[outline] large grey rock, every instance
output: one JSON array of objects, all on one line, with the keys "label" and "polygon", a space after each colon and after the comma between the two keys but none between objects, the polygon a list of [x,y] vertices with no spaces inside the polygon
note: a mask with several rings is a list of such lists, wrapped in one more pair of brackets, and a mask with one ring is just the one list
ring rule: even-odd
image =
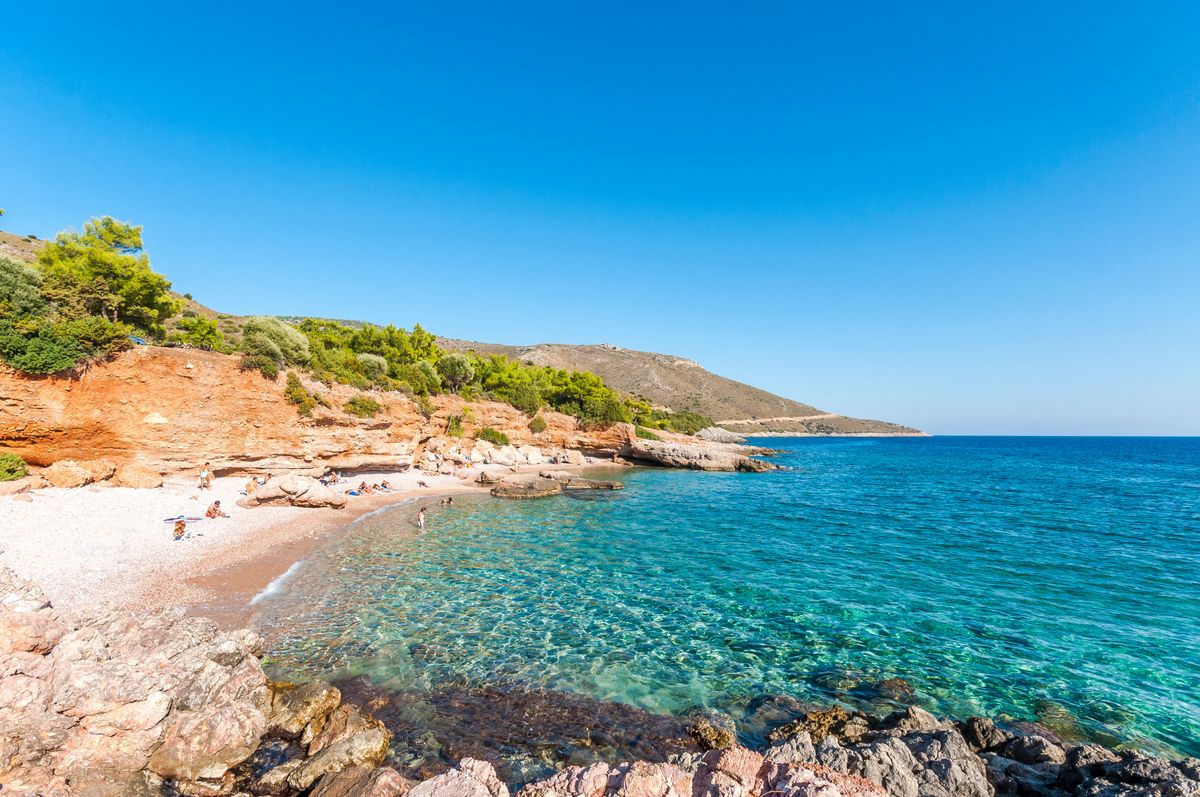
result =
[{"label": "large grey rock", "polygon": [[311,793],[309,797],[403,797],[417,784],[388,767],[371,768],[365,766],[355,765],[321,778]]},{"label": "large grey rock", "polygon": [[746,438],[739,434],[734,433],[719,427],[707,427],[697,432],[695,436],[706,441],[721,443],[741,444],[746,442]]},{"label": "large grey rock", "polygon": [[293,474],[288,474],[271,478],[251,495],[245,497],[238,501],[239,505],[249,507],[261,505],[289,505],[314,508],[325,507],[341,508],[347,504],[347,496],[331,488],[310,477]]},{"label": "large grey rock", "polygon": [[636,438],[626,443],[619,454],[628,459],[687,469],[713,471],[741,471],[758,472],[778,469],[777,465],[761,460],[753,459],[735,448],[709,443],[680,443],[664,441],[655,441]]},{"label": "large grey rock", "polygon": [[955,728],[930,732],[920,732],[901,737],[901,741],[910,749],[917,764],[915,772],[919,786],[918,791],[919,797],[990,797],[994,792],[987,778],[984,764]]}]

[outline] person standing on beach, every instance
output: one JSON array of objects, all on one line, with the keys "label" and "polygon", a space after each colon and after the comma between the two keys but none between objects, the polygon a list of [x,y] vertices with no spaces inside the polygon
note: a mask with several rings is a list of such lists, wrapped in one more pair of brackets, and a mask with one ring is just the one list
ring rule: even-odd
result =
[{"label": "person standing on beach", "polygon": [[199,489],[211,489],[212,471],[211,473],[210,463],[206,462],[199,474]]},{"label": "person standing on beach", "polygon": [[419,530],[424,531],[425,529],[425,516],[426,510],[424,506],[423,506],[418,509],[416,524]]}]

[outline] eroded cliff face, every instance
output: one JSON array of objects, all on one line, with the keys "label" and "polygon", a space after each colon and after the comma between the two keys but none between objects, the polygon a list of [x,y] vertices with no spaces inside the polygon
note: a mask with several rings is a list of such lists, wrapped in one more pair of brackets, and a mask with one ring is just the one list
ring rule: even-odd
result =
[{"label": "eroded cliff face", "polygon": [[137,464],[167,473],[193,469],[207,461],[218,471],[255,469],[276,472],[314,472],[325,468],[400,467],[424,451],[426,440],[445,436],[449,416],[464,415],[462,446],[470,449],[472,432],[487,425],[506,432],[515,445],[529,444],[548,450],[569,448],[608,456],[628,442],[628,429],[583,432],[572,417],[546,411],[547,431],[535,435],[528,430],[528,417],[509,405],[482,401],[467,403],[455,396],[437,397],[433,416],[425,419],[414,402],[398,392],[369,392],[384,408],[375,418],[360,419],[342,410],[347,399],[361,392],[344,385],[305,384],[325,399],[329,407],[318,406],[307,419],[284,396],[284,376],[270,381],[257,372],[241,371],[237,357],[185,349],[139,347],[75,376],[28,376],[0,366],[0,449],[17,453],[33,466],[47,466],[59,460],[109,460],[117,465]]}]

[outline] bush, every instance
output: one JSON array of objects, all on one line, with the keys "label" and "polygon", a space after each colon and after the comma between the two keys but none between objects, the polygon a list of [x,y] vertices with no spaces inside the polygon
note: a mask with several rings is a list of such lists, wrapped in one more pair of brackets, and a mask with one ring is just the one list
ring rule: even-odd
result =
[{"label": "bush", "polygon": [[39,324],[32,335],[25,334],[7,320],[0,320],[0,355],[9,365],[22,372],[36,374],[53,374],[75,368],[86,357],[86,353],[75,340],[57,334],[49,324]]},{"label": "bush", "polygon": [[245,355],[241,359],[239,368],[244,371],[254,370],[259,372],[264,376],[272,380],[276,379],[279,373],[279,368],[275,360],[269,357],[262,355]]},{"label": "bush", "polygon": [[111,321],[100,316],[85,316],[55,325],[54,331],[63,338],[73,340],[88,355],[100,357],[108,356],[129,348],[133,345],[130,336],[135,331],[128,325]]},{"label": "bush", "polygon": [[193,316],[183,318],[176,324],[180,333],[176,338],[181,342],[206,350],[219,349],[223,341],[223,337],[216,322],[211,320]]},{"label": "bush", "polygon": [[532,433],[537,434],[546,431],[547,427],[547,423],[541,415],[538,415],[529,422],[528,428]]},{"label": "bush", "polygon": [[661,438],[649,430],[641,426],[637,426],[635,431],[638,438],[656,441],[660,440]]},{"label": "bush", "polygon": [[43,315],[48,310],[48,304],[41,294],[41,276],[34,268],[6,257],[0,256],[0,317],[31,318]]},{"label": "bush", "polygon": [[463,419],[461,415],[453,415],[448,418],[446,433],[449,436],[459,438],[463,437],[463,427],[462,425]]},{"label": "bush", "polygon": [[417,394],[416,400],[420,414],[427,420],[431,418],[434,414],[436,409],[432,402],[426,394]]},{"label": "bush", "polygon": [[242,329],[242,348],[246,354],[270,357],[279,365],[307,365],[310,359],[309,341],[305,334],[277,318],[269,317],[255,317],[247,320]]},{"label": "bush", "polygon": [[25,477],[28,473],[26,464],[20,456],[12,453],[0,453],[0,482],[17,480]]},{"label": "bush", "polygon": [[288,371],[286,379],[285,396],[289,402],[297,405],[299,414],[305,417],[311,416],[312,411],[318,400],[304,388],[298,376],[294,372]]},{"label": "bush", "polygon": [[579,414],[580,419],[585,427],[608,427],[618,422],[630,422],[630,414],[626,406],[614,392],[613,394],[586,398]]},{"label": "bush", "polygon": [[367,353],[359,353],[354,356],[365,377],[372,383],[379,384],[386,380],[388,369],[388,363],[386,359],[379,355]]},{"label": "bush", "polygon": [[475,440],[484,440],[499,446],[505,446],[509,444],[509,439],[506,434],[491,427],[486,427],[477,431],[475,435]]},{"label": "bush", "polygon": [[379,403],[371,397],[359,394],[353,397],[345,403],[344,408],[347,412],[358,417],[365,418],[373,417],[379,413],[382,408]]}]

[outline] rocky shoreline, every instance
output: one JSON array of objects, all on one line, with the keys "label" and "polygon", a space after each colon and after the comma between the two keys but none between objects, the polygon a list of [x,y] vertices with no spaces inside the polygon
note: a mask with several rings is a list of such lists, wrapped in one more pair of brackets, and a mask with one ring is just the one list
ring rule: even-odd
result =
[{"label": "rocky shoreline", "polygon": [[[453,709],[466,702],[489,705],[500,723],[481,712],[454,744],[438,742],[430,706],[363,683],[271,683],[261,665],[262,640],[251,631],[221,632],[213,621],[184,615],[181,610],[59,612],[32,583],[0,568],[0,792],[18,795],[312,795],[316,797],[457,797],[508,797],[510,784],[524,797],[664,797],[802,795],[806,797],[1043,797],[1195,797],[1200,794],[1200,759],[1174,761],[1062,740],[1045,727],[1027,723],[998,724],[990,719],[941,720],[912,705],[883,717],[777,701],[771,708],[779,722],[758,750],[743,747],[731,722],[705,712],[683,719],[641,713],[637,726],[606,712],[639,712],[582,698],[473,688],[447,692],[437,698]],[[519,744],[543,751],[544,772],[503,766],[503,752]],[[417,763],[413,750],[430,752]]]}]

